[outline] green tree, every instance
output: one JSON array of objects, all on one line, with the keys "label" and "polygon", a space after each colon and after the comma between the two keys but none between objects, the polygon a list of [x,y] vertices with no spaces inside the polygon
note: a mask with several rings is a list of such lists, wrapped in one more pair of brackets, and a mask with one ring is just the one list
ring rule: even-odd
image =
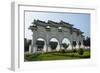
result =
[{"label": "green tree", "polygon": [[42,50],[44,46],[44,41],[38,41],[40,40],[36,41],[37,49],[38,50]]},{"label": "green tree", "polygon": [[24,51],[29,51],[29,47],[31,44],[31,40],[30,40],[26,38],[24,38]]},{"label": "green tree", "polygon": [[50,42],[49,44],[52,50],[56,49],[56,48],[58,44],[57,42]]},{"label": "green tree", "polygon": [[78,51],[79,55],[83,55],[84,53],[84,49],[80,48]]},{"label": "green tree", "polygon": [[90,37],[85,37],[87,38],[83,40],[83,45],[86,47],[90,47],[91,43],[90,45],[91,42]]},{"label": "green tree", "polygon": [[65,48],[63,49],[67,49],[69,46],[69,44],[64,43],[61,45]]}]

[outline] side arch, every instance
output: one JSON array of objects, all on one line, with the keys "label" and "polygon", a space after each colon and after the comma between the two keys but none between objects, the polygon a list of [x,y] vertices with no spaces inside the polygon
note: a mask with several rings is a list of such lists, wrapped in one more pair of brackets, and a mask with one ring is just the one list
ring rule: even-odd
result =
[{"label": "side arch", "polygon": [[44,45],[43,48],[40,49],[42,49],[41,52],[46,52],[46,47],[47,47],[46,43],[46,39],[44,37],[40,36],[38,36],[35,41],[35,43],[37,51],[38,51],[38,48],[36,44],[37,41],[44,41]]}]

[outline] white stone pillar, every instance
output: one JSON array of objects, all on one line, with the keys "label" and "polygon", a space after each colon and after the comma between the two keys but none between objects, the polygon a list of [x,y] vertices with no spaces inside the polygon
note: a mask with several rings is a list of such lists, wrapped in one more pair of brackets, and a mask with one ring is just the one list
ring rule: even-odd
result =
[{"label": "white stone pillar", "polygon": [[[59,52],[61,50],[61,47],[62,47],[62,40],[61,39],[59,40],[59,46],[60,46]],[[60,37],[59,37],[60,38]]]},{"label": "white stone pillar", "polygon": [[31,53],[36,53],[36,43],[35,45],[36,39],[36,33],[37,33],[34,29],[32,37],[31,49]]},{"label": "white stone pillar", "polygon": [[49,32],[47,30],[46,39],[46,52],[48,52],[49,46],[49,40],[48,36]]},{"label": "white stone pillar", "polygon": [[72,49],[73,51],[73,32],[71,35],[71,42],[70,40]]}]

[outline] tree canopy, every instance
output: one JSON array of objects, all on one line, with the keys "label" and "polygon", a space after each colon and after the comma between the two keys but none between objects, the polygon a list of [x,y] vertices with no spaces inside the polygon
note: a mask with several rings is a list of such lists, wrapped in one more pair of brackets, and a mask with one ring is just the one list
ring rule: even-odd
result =
[{"label": "tree canopy", "polygon": [[53,49],[54,51],[54,48],[55,50],[58,44],[58,42],[50,42],[49,44],[52,50]]},{"label": "tree canopy", "polygon": [[83,45],[87,47],[90,47],[90,37],[87,37],[87,38],[83,40]]}]

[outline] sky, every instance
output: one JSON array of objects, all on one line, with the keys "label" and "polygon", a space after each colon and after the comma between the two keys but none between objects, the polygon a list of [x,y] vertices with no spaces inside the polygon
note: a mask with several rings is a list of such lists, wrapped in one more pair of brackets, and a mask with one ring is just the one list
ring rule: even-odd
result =
[{"label": "sky", "polygon": [[51,20],[56,22],[60,22],[62,20],[71,24],[73,24],[73,28],[74,27],[79,29],[83,32],[85,33],[83,34],[86,38],[87,36],[90,37],[90,14],[84,13],[66,13],[52,12],[31,12],[27,11],[26,13],[25,11],[25,38],[30,39],[32,39],[32,34],[31,30],[28,29],[31,24],[32,26],[32,21],[33,23],[34,19],[38,20],[37,19],[44,21],[48,22],[46,21]]}]

